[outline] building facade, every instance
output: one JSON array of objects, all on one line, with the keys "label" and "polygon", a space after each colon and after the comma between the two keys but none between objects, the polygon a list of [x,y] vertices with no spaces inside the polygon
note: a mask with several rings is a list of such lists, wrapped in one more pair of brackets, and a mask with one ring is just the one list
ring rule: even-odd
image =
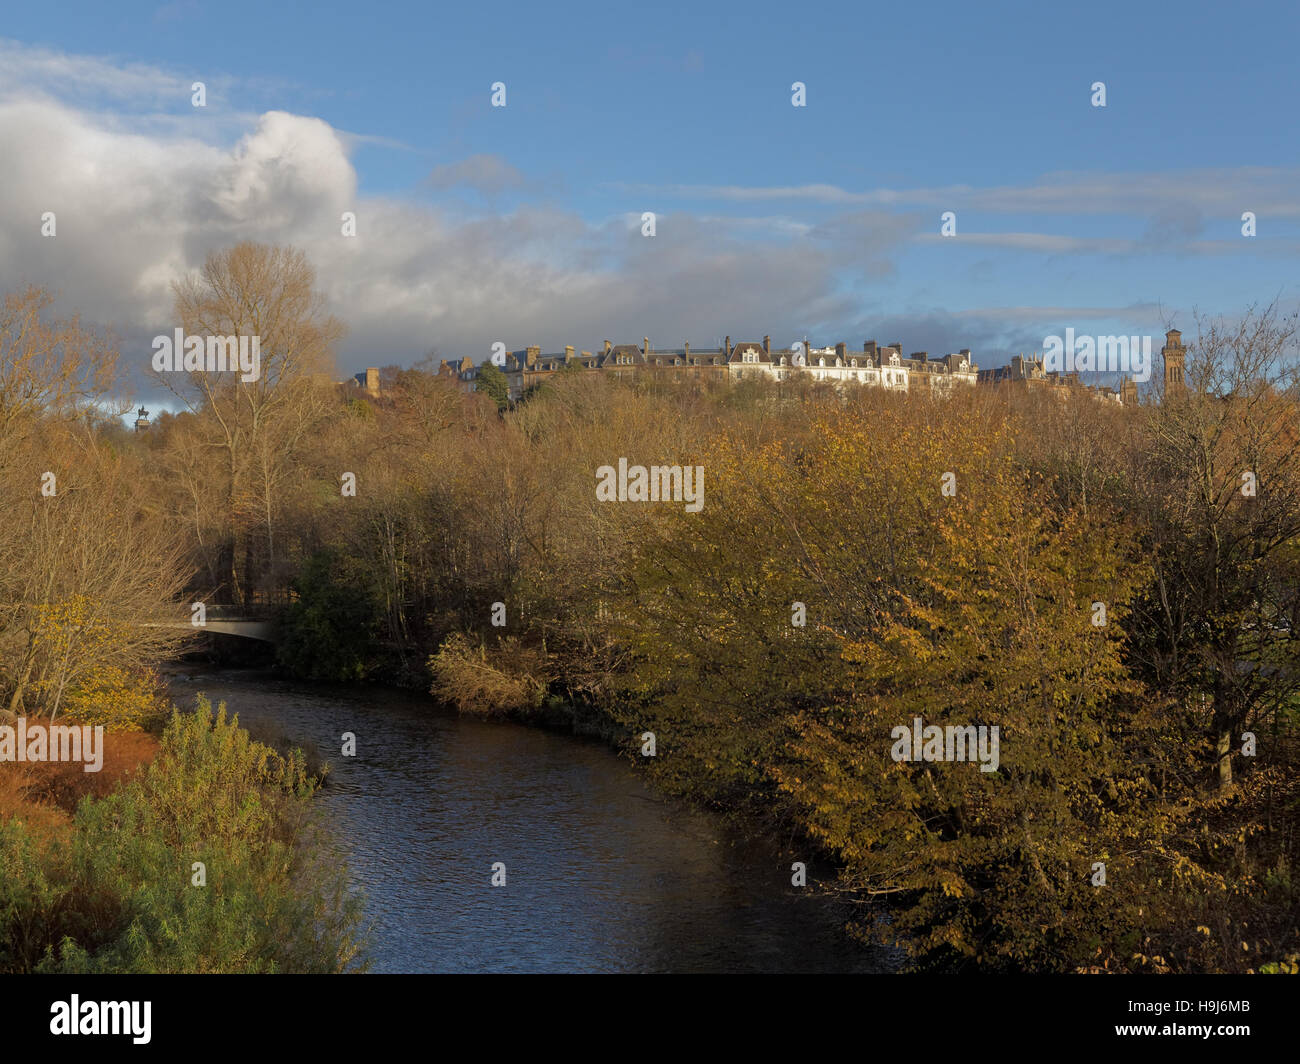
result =
[{"label": "building facade", "polygon": [[[669,350],[655,350],[647,337],[640,345],[603,342],[603,349],[595,353],[566,346],[562,352],[543,353],[537,344],[506,355],[501,369],[506,378],[511,399],[518,399],[530,388],[563,371],[598,371],[620,376],[651,370],[696,377],[736,380],[765,379],[779,382],[802,378],[843,387],[857,385],[903,392],[921,390],[941,393],[955,386],[976,385],[978,371],[968,349],[933,360],[924,351],[903,356],[901,343],[881,347],[873,340],[865,341],[862,352],[849,351],[845,342],[819,349],[803,344],[790,348],[772,348],[770,335],[759,341],[733,342],[728,335],[720,348],[691,346],[690,342]],[[463,385],[472,388],[478,369],[466,358],[458,364],[443,360],[438,374],[456,377]]]},{"label": "building facade", "polygon": [[1046,371],[1042,355],[1025,356],[1018,353],[1007,366],[979,371],[978,382],[982,386],[1044,392],[1063,396],[1071,391],[1087,391],[1104,400],[1117,402],[1123,405],[1136,405],[1138,398],[1136,380],[1122,376],[1119,389],[1102,386],[1089,386],[1082,384],[1079,372]]}]

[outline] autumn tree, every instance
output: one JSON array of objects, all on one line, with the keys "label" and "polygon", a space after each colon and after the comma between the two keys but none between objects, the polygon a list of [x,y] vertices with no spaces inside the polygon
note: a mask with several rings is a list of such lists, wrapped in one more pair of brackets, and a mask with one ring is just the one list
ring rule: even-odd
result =
[{"label": "autumn tree", "polygon": [[1199,337],[1189,346],[1185,391],[1167,393],[1159,405],[1148,408],[1143,445],[1134,455],[1131,506],[1141,518],[1154,566],[1153,584],[1138,606],[1142,637],[1132,650],[1153,682],[1183,699],[1197,714],[1206,700],[1202,726],[1221,787],[1233,784],[1233,753],[1246,726],[1285,705],[1300,687],[1297,585],[1300,580],[1300,434],[1296,414],[1296,317],[1284,317],[1272,306],[1251,310],[1236,320],[1201,320]]},{"label": "autumn tree", "polygon": [[211,471],[223,481],[227,524],[223,579],[228,596],[243,603],[253,581],[251,536],[259,529],[265,564],[273,565],[276,552],[276,505],[289,468],[327,407],[332,389],[333,347],[343,334],[343,324],[327,313],[323,296],[315,289],[315,272],[301,251],[289,248],[244,243],[210,254],[200,272],[175,284],[175,315],[188,334],[203,337],[259,337],[261,363],[256,378],[247,381],[239,371],[197,370],[162,374],[162,380],[199,418],[216,461]]}]

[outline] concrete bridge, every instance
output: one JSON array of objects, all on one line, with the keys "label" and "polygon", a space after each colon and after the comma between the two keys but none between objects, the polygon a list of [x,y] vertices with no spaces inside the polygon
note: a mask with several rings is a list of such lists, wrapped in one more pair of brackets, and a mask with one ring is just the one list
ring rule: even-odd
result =
[{"label": "concrete bridge", "polygon": [[275,626],[271,621],[252,615],[255,611],[241,611],[239,607],[221,606],[209,606],[206,611],[205,623],[200,626],[187,621],[175,621],[157,622],[148,626],[169,628],[200,633],[206,632],[230,635],[272,643],[276,642]]}]

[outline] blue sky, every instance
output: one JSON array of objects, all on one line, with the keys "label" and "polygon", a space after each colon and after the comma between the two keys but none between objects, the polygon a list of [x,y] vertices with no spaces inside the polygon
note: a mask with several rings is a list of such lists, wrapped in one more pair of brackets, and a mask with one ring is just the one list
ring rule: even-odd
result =
[{"label": "blue sky", "polygon": [[[966,346],[988,367],[1063,331],[1159,333],[1168,320],[1190,331],[1193,312],[1235,314],[1254,301],[1300,301],[1300,137],[1296,136],[1300,10],[1295,4],[893,4],[489,5],[176,3],[44,4],[9,11],[0,30],[0,135],[23,156],[0,159],[0,177],[13,191],[0,226],[0,283],[37,282],[58,289],[61,301],[113,326],[133,346],[168,328],[167,285],[214,247],[245,238],[300,244],[313,257],[334,311],[351,325],[340,369],[415,360],[427,351],[482,360],[498,338],[510,348],[652,340],[659,348],[741,338],[896,341],[937,355]],[[57,240],[33,239],[30,212],[60,208]],[[348,243],[336,232],[339,208],[357,211],[359,236]],[[191,81],[206,81],[208,107],[190,106]],[[957,212],[957,237],[939,236],[942,211]],[[1258,236],[1241,236],[1241,212],[1256,211]],[[505,82],[507,107],[490,107],[490,85]],[[1106,82],[1107,107],[1091,107],[1092,82]],[[791,107],[792,82],[806,83],[807,107]],[[656,211],[656,236],[641,236],[641,212]]]}]

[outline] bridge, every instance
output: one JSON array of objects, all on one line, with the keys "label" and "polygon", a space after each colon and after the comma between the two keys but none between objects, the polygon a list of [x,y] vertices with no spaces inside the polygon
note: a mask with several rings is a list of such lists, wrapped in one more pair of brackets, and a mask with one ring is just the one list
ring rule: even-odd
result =
[{"label": "bridge", "polygon": [[275,626],[271,621],[254,615],[256,611],[246,611],[230,606],[209,606],[206,610],[205,623],[200,625],[187,621],[169,621],[155,622],[146,626],[169,628],[200,633],[207,632],[229,635],[272,643],[277,642]]}]

